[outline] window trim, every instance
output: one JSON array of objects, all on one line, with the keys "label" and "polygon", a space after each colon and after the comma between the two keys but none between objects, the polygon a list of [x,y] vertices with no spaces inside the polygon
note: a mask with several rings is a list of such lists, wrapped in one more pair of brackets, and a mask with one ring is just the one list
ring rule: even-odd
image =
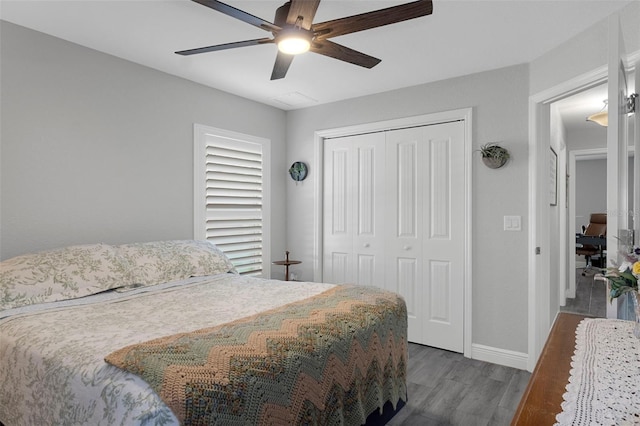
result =
[{"label": "window trim", "polygon": [[194,140],[193,205],[194,209],[193,236],[195,240],[206,240],[206,155],[207,137],[209,136],[240,140],[245,142],[258,144],[262,146],[263,173],[262,212],[262,277],[270,279],[271,267],[271,173],[271,143],[269,139],[194,123]]}]

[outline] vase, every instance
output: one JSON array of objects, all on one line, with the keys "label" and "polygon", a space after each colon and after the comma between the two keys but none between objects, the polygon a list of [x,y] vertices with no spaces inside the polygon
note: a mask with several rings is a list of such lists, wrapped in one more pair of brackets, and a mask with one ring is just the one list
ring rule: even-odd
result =
[{"label": "vase", "polygon": [[639,339],[640,339],[640,293],[637,291],[633,291],[632,294],[632,299],[634,308],[635,316],[635,321],[634,336]]},{"label": "vase", "polygon": [[488,167],[492,169],[496,169],[501,167],[506,163],[507,159],[507,158],[502,157],[498,158],[492,157],[482,157],[482,160],[484,164]]}]

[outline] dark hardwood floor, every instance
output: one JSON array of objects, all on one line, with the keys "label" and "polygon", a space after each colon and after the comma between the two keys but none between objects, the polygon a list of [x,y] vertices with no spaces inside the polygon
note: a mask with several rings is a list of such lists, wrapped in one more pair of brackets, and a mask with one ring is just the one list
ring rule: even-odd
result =
[{"label": "dark hardwood floor", "polygon": [[410,343],[409,348],[408,377],[408,394],[409,400],[406,405],[388,424],[405,426],[456,425],[474,426],[489,425],[494,426],[509,425],[530,377],[530,372],[466,358],[461,354]]}]

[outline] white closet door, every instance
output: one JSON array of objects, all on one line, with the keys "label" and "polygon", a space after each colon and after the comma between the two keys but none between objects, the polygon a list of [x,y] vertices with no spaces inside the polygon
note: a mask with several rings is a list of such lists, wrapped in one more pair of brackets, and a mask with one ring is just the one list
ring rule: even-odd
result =
[{"label": "white closet door", "polygon": [[355,283],[383,287],[384,283],[384,259],[383,214],[384,210],[385,142],[383,133],[377,133],[326,140],[324,144],[324,240],[323,281],[337,283]]},{"label": "white closet door", "polygon": [[389,221],[386,256],[387,262],[387,288],[401,294],[407,302],[409,318],[409,341],[459,352],[463,352],[464,284],[463,278],[464,244],[464,122],[454,122],[423,127],[390,131],[387,135],[387,195],[389,199],[387,210]]},{"label": "white closet door", "polygon": [[386,288],[402,295],[405,299],[407,306],[409,326],[408,341],[422,343],[421,338],[423,334],[423,298],[421,294],[421,285],[423,281],[422,227],[424,222],[420,219],[422,212],[421,198],[423,191],[423,173],[422,169],[424,152],[421,141],[423,133],[423,128],[412,128],[388,132],[386,145],[388,174],[387,179],[387,216],[389,220],[387,235],[386,272],[387,270]]}]

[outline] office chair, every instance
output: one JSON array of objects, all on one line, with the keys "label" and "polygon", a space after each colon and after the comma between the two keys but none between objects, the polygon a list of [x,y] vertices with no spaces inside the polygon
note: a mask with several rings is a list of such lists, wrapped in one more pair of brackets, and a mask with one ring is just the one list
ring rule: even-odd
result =
[{"label": "office chair", "polygon": [[[583,236],[602,237],[606,237],[606,229],[607,217],[606,213],[594,213],[590,215],[590,221],[587,227],[583,227]],[[584,255],[587,264],[585,269],[582,274],[584,276],[587,271],[591,270],[593,261],[592,256],[601,255],[602,251],[600,245],[582,244],[581,247],[576,246],[576,255]],[[604,262],[603,256],[600,256],[600,266],[604,266],[603,262]]]}]

